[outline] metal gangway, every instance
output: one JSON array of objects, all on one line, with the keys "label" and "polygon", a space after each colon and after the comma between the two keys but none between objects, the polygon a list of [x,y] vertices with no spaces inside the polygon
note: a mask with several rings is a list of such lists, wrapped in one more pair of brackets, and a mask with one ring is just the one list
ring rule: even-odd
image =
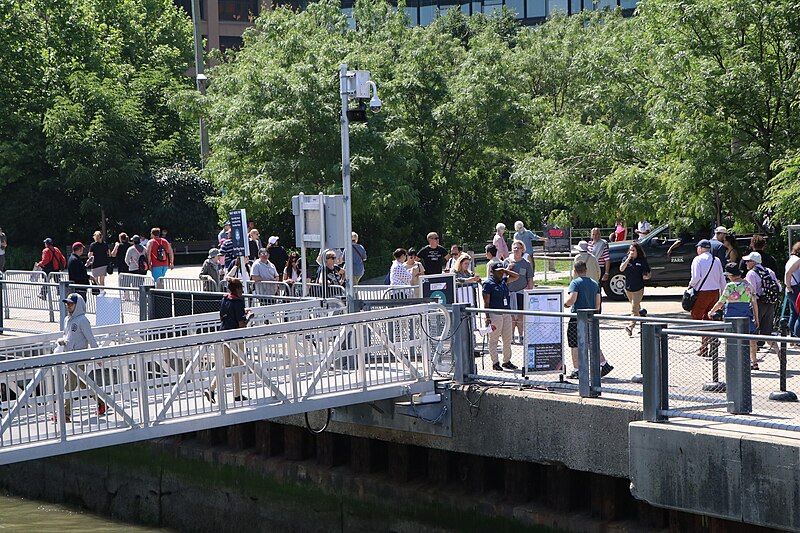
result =
[{"label": "metal gangway", "polygon": [[[9,358],[0,362],[0,464],[4,464],[294,414],[433,391],[432,343],[446,337],[450,329],[448,310],[437,304],[421,304],[389,309],[292,320],[279,320],[241,329],[168,336],[65,353]],[[430,324],[444,317],[446,326],[438,338],[430,338]]]}]

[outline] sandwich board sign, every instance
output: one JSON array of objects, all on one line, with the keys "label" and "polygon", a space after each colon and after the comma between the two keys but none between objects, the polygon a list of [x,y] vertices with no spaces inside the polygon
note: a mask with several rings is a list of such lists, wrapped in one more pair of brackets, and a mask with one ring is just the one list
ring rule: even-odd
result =
[{"label": "sandwich board sign", "polygon": [[[563,318],[559,316],[539,316],[525,315],[524,342],[524,354],[523,375],[539,372],[553,372],[562,371],[564,367],[564,345]],[[558,313],[563,312],[563,292],[559,289],[533,289],[524,291],[524,309],[530,311],[540,311]]]},{"label": "sandwich board sign", "polygon": [[455,276],[452,274],[438,274],[434,275],[425,275],[420,277],[420,281],[422,288],[422,298],[432,298],[438,300],[438,303],[445,305],[452,305],[455,301],[456,292],[455,291]]}]

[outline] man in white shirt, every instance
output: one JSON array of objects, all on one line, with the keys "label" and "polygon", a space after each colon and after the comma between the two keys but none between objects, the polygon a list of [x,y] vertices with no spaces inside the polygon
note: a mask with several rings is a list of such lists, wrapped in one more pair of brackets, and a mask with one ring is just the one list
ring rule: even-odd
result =
[{"label": "man in white shirt", "polygon": [[265,248],[259,249],[259,259],[253,263],[250,275],[251,281],[255,282],[254,293],[260,295],[267,295],[271,296],[277,294],[277,285],[267,284],[258,282],[273,282],[279,280],[277,269],[269,260],[269,251]]},{"label": "man in white shirt", "polygon": [[638,222],[636,232],[640,239],[650,233],[652,229],[651,224],[647,220],[643,220]]},{"label": "man in white shirt", "polygon": [[[708,314],[719,299],[726,285],[723,264],[711,252],[711,244],[709,240],[703,239],[697,243],[697,255],[693,260],[691,266],[691,278],[689,286],[695,289],[697,298],[691,312],[692,320],[710,320]],[[698,355],[704,357],[708,356],[708,338],[703,337]]]}]

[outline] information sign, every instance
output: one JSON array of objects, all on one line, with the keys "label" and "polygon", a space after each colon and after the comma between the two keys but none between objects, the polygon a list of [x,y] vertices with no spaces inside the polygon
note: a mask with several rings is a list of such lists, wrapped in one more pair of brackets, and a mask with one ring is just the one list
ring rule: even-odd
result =
[{"label": "information sign", "polygon": [[[563,318],[558,316],[543,316],[525,315],[524,356],[523,374],[561,371],[564,367],[563,356],[564,338],[563,329]],[[524,292],[525,310],[559,313],[563,311],[563,291],[556,289],[531,289]]]}]

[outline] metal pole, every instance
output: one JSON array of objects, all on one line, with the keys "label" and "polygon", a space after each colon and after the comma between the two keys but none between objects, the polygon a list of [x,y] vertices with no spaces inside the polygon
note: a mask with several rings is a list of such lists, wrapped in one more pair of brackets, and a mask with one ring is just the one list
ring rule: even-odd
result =
[{"label": "metal pole", "polygon": [[340,71],[341,119],[342,167],[342,177],[344,208],[344,230],[346,243],[345,252],[346,298],[349,313],[351,312],[354,298],[353,279],[353,250],[350,238],[352,231],[352,219],[351,190],[349,132],[349,122],[347,116],[349,102],[347,68],[347,63],[341,63]]},{"label": "metal pole", "polygon": [[662,324],[643,323],[641,331],[642,341],[642,360],[641,364],[643,373],[643,417],[645,421],[658,422],[668,420],[660,411],[668,409],[668,366],[664,346],[664,341],[666,337],[662,334],[663,328]]},{"label": "metal pole", "polygon": [[[783,341],[780,345],[779,353],[780,375],[780,382],[779,391],[772,392],[769,397],[769,400],[787,402],[798,402],[798,397],[793,391],[787,391],[787,360],[786,358],[787,344]],[[788,336],[788,319],[782,317],[780,321],[780,334],[783,338]]]},{"label": "metal pole", "polygon": [[[200,0],[192,0],[192,12],[193,30],[196,80],[197,88],[201,95],[205,95],[205,79],[199,75],[204,74],[203,45],[203,40],[200,26],[201,22],[200,11]],[[207,128],[203,117],[201,116],[199,120],[200,145],[201,161],[204,167],[207,160],[209,152],[209,144]]]},{"label": "metal pole", "polygon": [[304,195],[301,191],[298,198],[300,207],[300,227],[301,249],[301,290],[302,288],[301,296],[305,297],[307,294],[307,251],[305,237],[305,218],[304,199]]},{"label": "metal pole", "polygon": [[3,323],[5,312],[5,300],[4,296],[5,286],[5,282],[0,279],[0,335],[4,335],[4,323]]},{"label": "metal pole", "polygon": [[594,311],[590,310],[588,315],[589,331],[589,349],[588,353],[589,357],[589,393],[590,397],[599,397],[601,394],[600,390],[601,384],[601,365],[600,361],[601,357],[599,329],[599,319],[594,317]]},{"label": "metal pole", "polygon": [[454,380],[459,384],[464,384],[469,380],[468,375],[476,373],[474,358],[474,350],[472,344],[473,337],[471,316],[463,311],[470,304],[453,304],[451,309],[452,313],[452,317],[451,328],[456,332],[451,340],[451,346],[454,362]]},{"label": "metal pole", "polygon": [[593,310],[577,310],[577,325],[579,372],[579,393],[581,397],[591,397],[590,376],[589,347],[590,341],[590,330],[589,321],[593,313]]},{"label": "metal pole", "polygon": [[[749,341],[740,339],[726,339],[726,367],[728,412],[734,414],[749,414],[752,410],[751,377],[750,372]],[[729,319],[733,326],[734,333],[743,334],[749,333],[749,319],[745,317],[737,317]]]}]

